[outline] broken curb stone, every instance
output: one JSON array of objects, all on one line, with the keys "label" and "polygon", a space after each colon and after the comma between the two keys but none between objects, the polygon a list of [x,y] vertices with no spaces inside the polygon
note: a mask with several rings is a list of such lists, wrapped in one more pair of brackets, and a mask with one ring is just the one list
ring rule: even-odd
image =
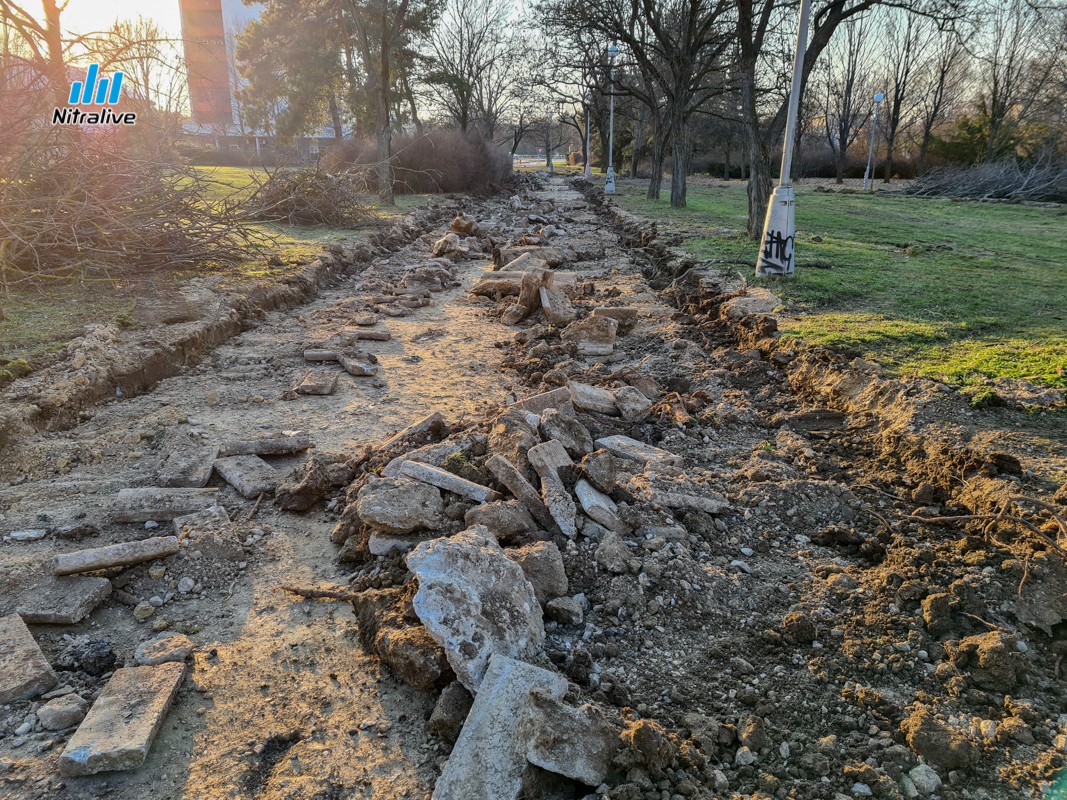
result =
[{"label": "broken curb stone", "polygon": [[241,455],[221,458],[216,461],[214,466],[219,475],[245,498],[252,499],[263,493],[272,492],[280,480],[278,472],[260,457],[256,455]]},{"label": "broken curb stone", "polygon": [[164,536],[61,554],[54,557],[51,561],[50,570],[54,576],[68,575],[94,571],[113,567],[130,565],[176,554],[179,550],[179,542],[176,536]]},{"label": "broken curb stone", "polygon": [[414,461],[404,461],[399,470],[400,474],[481,503],[504,499],[498,492],[465,479],[443,469]]},{"label": "broken curb stone", "polygon": [[177,517],[206,509],[217,503],[218,490],[214,488],[149,488],[129,488],[120,490],[112,502],[111,519],[115,522],[169,521]]},{"label": "broken curb stone", "polygon": [[162,665],[125,668],[117,670],[94,702],[83,722],[71,738],[60,758],[59,767],[61,774],[69,777],[95,774],[104,771],[134,769],[142,764],[183,680],[186,665],[179,663],[167,663]]},{"label": "broken curb stone", "polygon": [[46,692],[56,686],[58,679],[49,663],[21,617],[16,614],[0,617],[0,705],[33,697]]},{"label": "broken curb stone", "polygon": [[111,594],[112,584],[108,578],[80,576],[48,577],[30,588],[22,597],[15,611],[27,624],[49,624],[72,625],[82,621]]}]

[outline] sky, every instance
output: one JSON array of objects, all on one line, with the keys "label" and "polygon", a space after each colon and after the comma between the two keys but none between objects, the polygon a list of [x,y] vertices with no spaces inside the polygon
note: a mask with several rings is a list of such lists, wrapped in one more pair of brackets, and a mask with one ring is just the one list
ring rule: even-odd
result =
[{"label": "sky", "polygon": [[[108,29],[117,19],[133,19],[142,16],[154,19],[164,33],[179,38],[181,31],[179,0],[71,0],[60,18],[63,29],[76,33],[83,33]],[[255,13],[238,0],[223,0],[224,18],[228,20],[234,17],[247,18]],[[32,0],[23,5],[28,11],[37,4]]]}]

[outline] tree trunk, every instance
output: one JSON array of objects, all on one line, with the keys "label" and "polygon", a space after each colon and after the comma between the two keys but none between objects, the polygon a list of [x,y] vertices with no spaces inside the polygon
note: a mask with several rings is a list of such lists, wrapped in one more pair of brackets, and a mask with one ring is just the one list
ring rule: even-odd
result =
[{"label": "tree trunk", "polygon": [[890,183],[891,179],[893,164],[893,150],[894,144],[892,139],[887,138],[887,150],[883,183]]},{"label": "tree trunk", "polygon": [[340,143],[343,139],[343,128],[335,96],[331,90],[328,97],[329,109],[336,142]]},{"label": "tree trunk", "polygon": [[843,184],[844,171],[845,167],[845,153],[842,151],[837,154],[835,159],[836,171],[836,178],[835,182],[838,184]]},{"label": "tree trunk", "polygon": [[916,163],[916,177],[922,176],[925,172],[927,154],[932,136],[932,126],[927,126],[924,130]]},{"label": "tree trunk", "polygon": [[654,123],[651,157],[651,170],[650,181],[646,196],[650,200],[659,200],[661,191],[663,175],[663,167],[666,151],[666,143],[662,123]]},{"label": "tree trunk", "polygon": [[760,134],[760,118],[757,106],[756,89],[755,58],[741,60],[742,112],[746,135],[747,162],[743,167],[747,166],[748,174],[748,209],[747,230],[752,239],[759,239],[762,235],[764,222],[771,191],[771,174],[770,157],[765,143]]},{"label": "tree trunk", "polygon": [[684,111],[689,99],[682,93],[676,93],[671,118],[671,149],[672,153],[671,206],[675,208],[686,208],[687,183],[691,151],[691,132],[689,128],[689,121]]}]

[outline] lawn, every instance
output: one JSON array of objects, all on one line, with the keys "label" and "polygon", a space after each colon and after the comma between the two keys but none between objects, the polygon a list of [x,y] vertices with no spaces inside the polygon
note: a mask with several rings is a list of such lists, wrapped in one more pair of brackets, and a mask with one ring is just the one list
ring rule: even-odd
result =
[{"label": "lawn", "polygon": [[768,287],[783,300],[782,331],[788,335],[876,360],[897,374],[930,376],[960,385],[996,377],[1025,378],[1044,384],[1067,388],[1067,217],[1062,209],[914,198],[897,195],[821,193],[806,185],[796,187],[797,269],[794,279],[755,279],[753,274],[758,245],[745,235],[747,200],[743,184],[689,186],[687,209],[670,209],[667,192],[661,202],[646,201],[640,185],[621,184],[618,202],[638,214],[662,221],[661,228],[684,234],[686,248],[698,257],[726,261],[720,268]]},{"label": "lawn", "polygon": [[[89,323],[114,323],[124,327],[138,327],[142,323],[137,310],[142,301],[164,295],[191,278],[207,275],[222,277],[221,286],[231,288],[284,274],[292,263],[304,263],[331,242],[360,237],[373,229],[375,219],[364,226],[347,229],[256,222],[255,226],[274,240],[266,254],[251,254],[247,260],[237,265],[222,266],[206,264],[197,269],[117,275],[112,279],[100,277],[12,291],[11,296],[0,298],[0,386],[26,369],[26,363],[39,363],[61,349]],[[209,181],[208,198],[213,200],[240,199],[248,194],[255,185],[253,168],[233,167],[198,167]],[[403,215],[409,209],[426,201],[426,195],[397,195],[395,208],[376,208],[378,218]],[[285,265],[279,266],[269,262],[265,255],[277,255]]]}]

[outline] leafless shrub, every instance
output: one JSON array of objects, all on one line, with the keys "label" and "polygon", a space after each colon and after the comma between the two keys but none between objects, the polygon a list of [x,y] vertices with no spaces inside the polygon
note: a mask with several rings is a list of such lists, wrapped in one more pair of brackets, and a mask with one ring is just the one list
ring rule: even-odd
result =
[{"label": "leafless shrub", "polygon": [[943,167],[919,178],[905,191],[915,195],[981,199],[1008,199],[1055,202],[1067,202],[1067,162],[1043,158],[1028,164],[1021,164],[1012,159],[966,167]]},{"label": "leafless shrub", "polygon": [[124,144],[122,133],[89,133],[76,129],[41,129],[0,150],[0,288],[8,295],[13,288],[75,278],[106,277],[116,273],[239,262],[267,241],[265,235],[245,225],[235,202],[213,197],[208,181],[197,170],[175,163],[160,153],[134,155]]},{"label": "leafless shrub", "polygon": [[369,192],[365,170],[349,168],[335,173],[327,171],[321,162],[314,165],[295,168],[280,168],[263,174],[253,173],[256,188],[242,206],[251,218],[305,225],[327,225],[346,228],[369,220]]},{"label": "leafless shrub", "polygon": [[[512,172],[511,156],[482,139],[449,130],[434,130],[422,134],[393,136],[393,160],[394,192],[401,193],[446,193],[459,192],[478,195],[490,194],[499,190]],[[362,167],[368,176],[369,189],[377,192],[376,178],[371,168],[375,162],[374,144],[363,140],[349,140],[333,151],[331,158],[335,164]]]}]

